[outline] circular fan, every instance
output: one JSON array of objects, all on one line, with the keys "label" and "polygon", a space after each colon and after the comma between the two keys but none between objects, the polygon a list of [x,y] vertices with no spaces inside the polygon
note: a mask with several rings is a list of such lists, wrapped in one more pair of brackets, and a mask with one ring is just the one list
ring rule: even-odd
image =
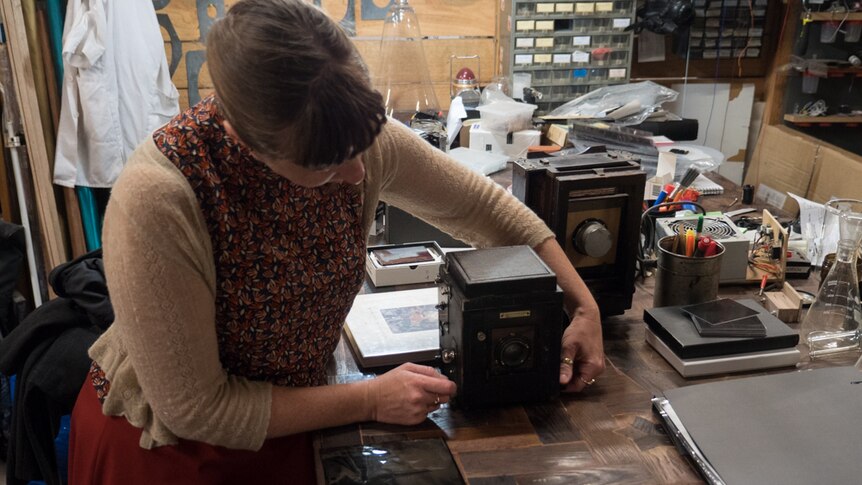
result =
[{"label": "circular fan", "polygon": [[[736,237],[736,233],[732,227],[724,221],[720,220],[711,220],[707,219],[704,222],[702,233],[713,237],[717,240],[719,240]],[[682,221],[674,221],[669,224],[670,229],[675,233],[678,233],[680,224],[682,224],[685,230],[696,230],[697,226],[697,220],[686,220]]]}]

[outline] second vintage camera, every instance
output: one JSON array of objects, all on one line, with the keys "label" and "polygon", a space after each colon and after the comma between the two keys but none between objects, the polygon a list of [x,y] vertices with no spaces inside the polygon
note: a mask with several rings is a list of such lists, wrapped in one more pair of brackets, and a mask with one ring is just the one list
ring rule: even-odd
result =
[{"label": "second vintage camera", "polygon": [[610,151],[600,151],[572,156],[517,160],[514,164],[512,192],[538,215],[553,230],[560,245],[591,291],[599,306],[602,317],[621,314],[631,307],[634,286],[637,245],[646,176],[637,159],[624,152]]}]

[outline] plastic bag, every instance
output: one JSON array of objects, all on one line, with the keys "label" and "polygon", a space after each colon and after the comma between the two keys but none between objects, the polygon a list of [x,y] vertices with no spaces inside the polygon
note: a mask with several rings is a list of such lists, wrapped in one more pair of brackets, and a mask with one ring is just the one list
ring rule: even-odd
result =
[{"label": "plastic bag", "polygon": [[547,117],[576,118],[612,118],[618,125],[628,125],[639,124],[648,118],[650,114],[659,109],[662,103],[675,100],[679,94],[674,90],[649,81],[644,82],[603,87],[579,97],[560,106],[552,111]]}]

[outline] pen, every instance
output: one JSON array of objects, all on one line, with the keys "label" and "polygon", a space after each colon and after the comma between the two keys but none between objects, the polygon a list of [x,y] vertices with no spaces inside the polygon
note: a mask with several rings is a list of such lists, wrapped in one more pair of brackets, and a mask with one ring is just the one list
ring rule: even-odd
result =
[{"label": "pen", "polygon": [[706,253],[710,246],[713,242],[710,237],[706,236],[700,238],[697,242],[697,247],[695,253],[695,257],[705,257]]},{"label": "pen", "polygon": [[694,255],[695,247],[695,241],[696,239],[695,232],[690,229],[686,231],[686,242],[685,249],[686,253],[684,254],[688,257],[692,257]]},{"label": "pen", "polygon": [[704,254],[704,257],[708,257],[713,256],[717,253],[718,249],[718,245],[716,241],[711,239],[709,245]]},{"label": "pen", "polygon": [[665,200],[667,196],[667,192],[663,189],[658,195],[654,203],[653,202],[653,206],[660,204]]},{"label": "pen", "polygon": [[703,214],[698,215],[698,220],[696,228],[696,235],[699,237],[702,232],[704,222],[704,218]]},{"label": "pen", "polygon": [[762,296],[767,283],[768,275],[764,274],[761,281],[760,287],[759,296]]}]

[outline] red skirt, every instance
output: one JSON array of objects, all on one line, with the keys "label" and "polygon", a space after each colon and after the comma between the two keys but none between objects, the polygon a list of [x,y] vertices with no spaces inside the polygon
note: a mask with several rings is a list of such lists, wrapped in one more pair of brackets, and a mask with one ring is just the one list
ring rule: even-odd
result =
[{"label": "red skirt", "polygon": [[266,440],[260,451],[235,450],[194,441],[180,439],[178,444],[157,447],[149,450],[139,447],[141,430],[133,426],[123,417],[104,416],[93,385],[88,377],[79,393],[73,413],[70,434],[68,479],[70,485],[120,484],[124,485],[179,484],[204,484],[269,483],[316,484],[313,449],[310,432],[281,438]]}]

